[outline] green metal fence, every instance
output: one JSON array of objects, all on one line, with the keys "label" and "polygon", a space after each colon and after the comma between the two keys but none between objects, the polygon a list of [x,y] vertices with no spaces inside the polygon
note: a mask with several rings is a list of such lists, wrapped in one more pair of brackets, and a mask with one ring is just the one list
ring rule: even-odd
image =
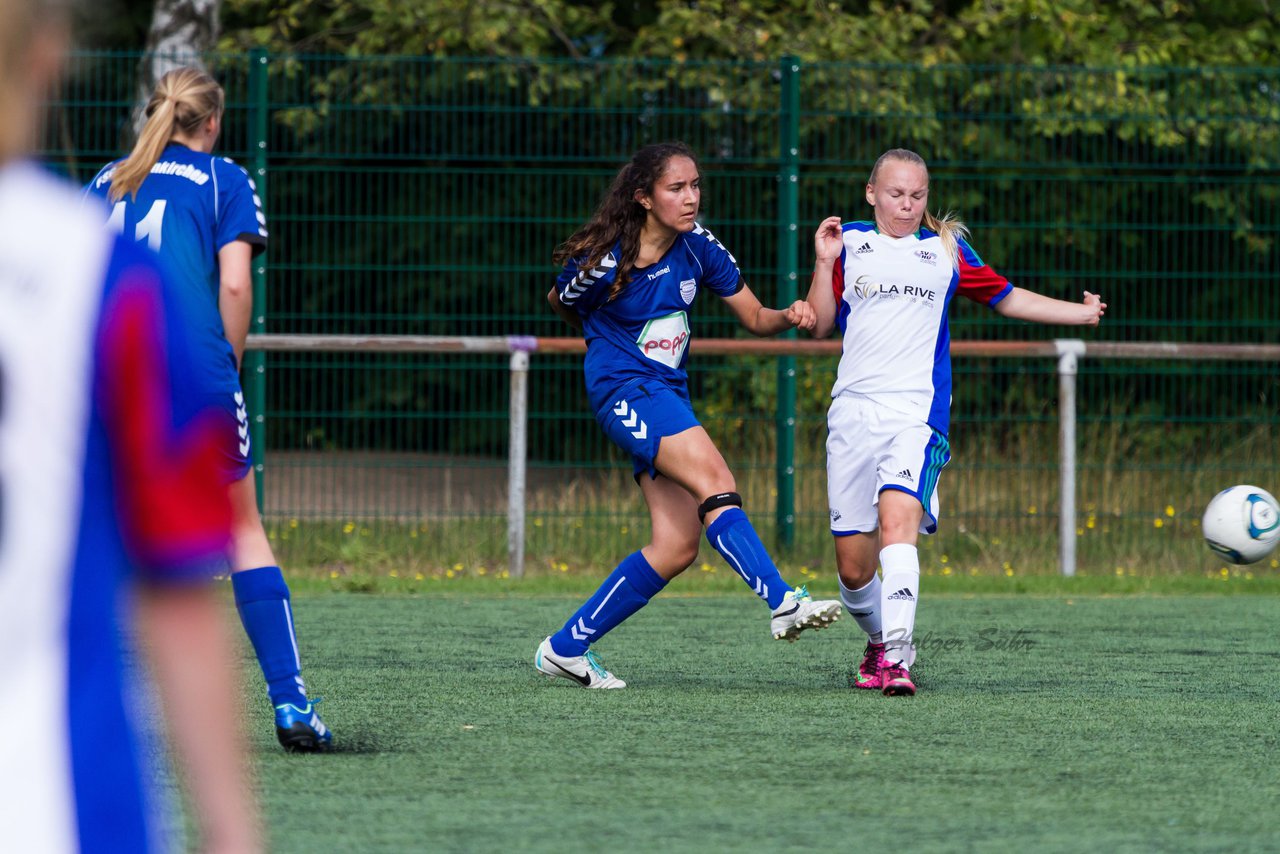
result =
[{"label": "green metal fence", "polygon": [[[1280,72],[1275,69],[1110,69],[771,63],[693,63],[236,55],[209,58],[229,94],[223,148],[263,182],[272,243],[262,266],[259,330],[288,334],[563,335],[543,301],[554,275],[550,253],[588,214],[620,163],[642,143],[679,137],[699,151],[705,178],[703,219],[738,257],[748,281],[766,303],[784,303],[807,287],[813,226],[826,214],[865,218],[861,188],[873,158],[887,147],[911,146],[931,163],[933,206],[960,212],[980,254],[1019,285],[1066,299],[1100,291],[1112,307],[1091,340],[1280,343]],[[270,354],[247,363],[246,387],[257,394],[266,511],[286,559],[338,567],[401,562],[429,572],[500,566],[504,550],[507,359],[492,355]],[[1080,557],[1085,572],[1217,568],[1199,548],[1193,519],[1216,488],[1242,481],[1280,490],[1280,382],[1271,363],[1085,361],[1081,364]],[[945,524],[926,549],[927,571],[1023,571],[1053,566],[1056,496],[1054,363],[967,358],[956,363],[952,464],[941,481]],[[755,356],[694,359],[690,376],[700,416],[725,453],[760,527],[797,566],[830,566],[823,465],[824,415],[834,360]],[[608,562],[643,540],[648,523],[621,456],[608,445],[587,412],[577,357],[537,356],[530,380],[530,564],[554,568]],[[123,149],[138,56],[79,53],[50,128],[48,160],[82,180]],[[951,319],[956,340],[1072,338],[1076,330],[1014,324],[972,305],[956,305]],[[735,323],[721,305],[704,304],[694,316],[694,338],[734,336]]]}]

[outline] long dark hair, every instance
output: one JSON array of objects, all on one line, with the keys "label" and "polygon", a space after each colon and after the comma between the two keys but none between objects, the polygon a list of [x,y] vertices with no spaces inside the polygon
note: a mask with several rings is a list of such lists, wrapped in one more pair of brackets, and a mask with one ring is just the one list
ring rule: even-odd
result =
[{"label": "long dark hair", "polygon": [[635,198],[636,190],[652,195],[655,184],[665,171],[668,163],[674,157],[687,157],[698,167],[697,160],[691,149],[683,142],[663,142],[645,146],[634,153],[629,161],[616,175],[610,188],[589,220],[556,248],[553,259],[556,264],[562,266],[570,259],[578,259],[578,270],[593,270],[620,240],[621,245],[616,277],[610,289],[608,299],[616,299],[626,286],[640,248],[640,233],[646,221],[647,211]]}]

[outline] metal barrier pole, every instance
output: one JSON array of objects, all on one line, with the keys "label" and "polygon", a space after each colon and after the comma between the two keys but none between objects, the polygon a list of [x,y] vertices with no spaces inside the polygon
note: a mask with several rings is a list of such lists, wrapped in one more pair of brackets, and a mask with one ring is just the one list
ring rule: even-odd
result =
[{"label": "metal barrier pole", "polygon": [[527,431],[529,352],[525,349],[516,349],[510,355],[510,430],[509,453],[508,520],[508,539],[509,575],[513,578],[522,578],[525,546],[525,501],[527,466]]},{"label": "metal barrier pole", "polygon": [[[779,209],[779,282],[778,303],[780,307],[788,306],[798,298],[798,266],[797,235],[799,212],[799,80],[800,64],[798,59],[788,56],[781,59]],[[775,405],[776,445],[775,477],[777,496],[775,509],[778,547],[785,550],[795,543],[795,476],[797,392],[796,361],[794,355],[784,355],[777,360],[777,397]],[[783,338],[796,339],[796,331],[792,329],[783,334]]]},{"label": "metal barrier pole", "polygon": [[1059,561],[1061,574],[1070,577],[1076,573],[1076,444],[1076,383],[1079,357],[1085,354],[1085,342],[1078,339],[1059,339],[1054,342],[1058,354],[1057,369],[1059,381],[1060,467]]},{"label": "metal barrier pole", "polygon": [[[251,144],[250,160],[253,186],[265,209],[266,196],[268,129],[268,57],[264,50],[256,49],[251,52],[249,68]],[[259,350],[248,350],[243,358],[245,386],[250,422],[251,450],[258,510],[261,515],[265,509],[265,474],[264,470],[266,390],[265,353]],[[253,291],[250,333],[260,335],[266,331],[266,262],[263,255],[254,260],[252,275]]]}]

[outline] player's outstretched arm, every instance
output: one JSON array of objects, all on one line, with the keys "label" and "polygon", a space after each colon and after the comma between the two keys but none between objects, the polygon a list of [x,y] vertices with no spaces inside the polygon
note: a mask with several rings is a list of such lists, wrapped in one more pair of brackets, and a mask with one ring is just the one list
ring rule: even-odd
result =
[{"label": "player's outstretched arm", "polygon": [[785,309],[773,309],[764,307],[744,282],[742,287],[736,294],[724,298],[725,302],[744,328],[754,335],[761,337],[772,336],[791,328],[801,328],[811,332],[816,322],[816,316],[812,307],[805,300],[797,300]]},{"label": "player's outstretched arm", "polygon": [[1085,291],[1082,302],[1074,303],[1049,297],[1015,286],[1008,295],[994,306],[996,311],[1006,317],[1046,324],[1097,326],[1107,307],[1098,295]]},{"label": "player's outstretched arm", "polygon": [[558,316],[565,322],[576,330],[581,332],[583,327],[581,318],[575,311],[564,305],[560,298],[559,292],[557,288],[553,286],[547,294],[547,300],[554,313]]},{"label": "player's outstretched arm", "polygon": [[831,215],[820,223],[815,234],[815,269],[806,300],[815,312],[815,324],[811,331],[815,338],[825,338],[834,331],[837,308],[832,283],[833,270],[843,248],[843,235],[840,217]]}]

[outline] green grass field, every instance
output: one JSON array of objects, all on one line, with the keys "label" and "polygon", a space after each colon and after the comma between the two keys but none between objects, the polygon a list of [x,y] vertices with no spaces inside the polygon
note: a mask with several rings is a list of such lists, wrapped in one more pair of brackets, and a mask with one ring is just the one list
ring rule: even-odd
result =
[{"label": "green grass field", "polygon": [[1271,578],[1261,587],[1203,584],[1200,593],[1111,595],[1096,581],[1073,588],[1070,579],[1025,580],[1017,596],[992,591],[990,580],[924,593],[918,620],[920,695],[893,699],[847,687],[852,663],[862,644],[851,620],[790,645],[770,640],[766,609],[749,593],[683,580],[596,647],[607,665],[630,683],[623,691],[591,692],[537,674],[530,664],[537,642],[561,623],[591,587],[585,580],[549,579],[479,584],[424,595],[333,593],[304,588],[294,599],[306,676],[338,738],[335,752],[318,756],[284,755],[276,746],[254,666],[246,656],[246,708],[273,852],[358,851],[745,851],[827,849],[1110,851],[1274,850],[1280,846],[1277,714],[1280,604]]}]

